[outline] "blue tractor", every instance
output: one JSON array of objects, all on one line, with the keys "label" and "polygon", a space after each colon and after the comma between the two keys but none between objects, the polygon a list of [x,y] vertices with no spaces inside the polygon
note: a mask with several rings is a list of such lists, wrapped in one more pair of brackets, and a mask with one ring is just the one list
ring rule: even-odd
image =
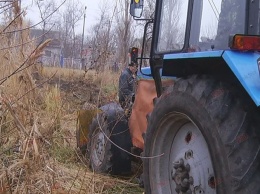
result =
[{"label": "blue tractor", "polygon": [[[156,0],[154,16],[147,21],[153,24],[153,31],[150,55],[150,61],[151,75],[155,81],[157,96],[154,100],[154,110],[147,116],[148,122],[148,127],[144,136],[143,169],[144,188],[146,194],[195,194],[199,193],[216,194],[260,194],[260,188],[260,53],[260,0]],[[145,4],[144,0],[131,0],[130,14],[139,20],[146,20],[141,17]],[[171,76],[177,79],[175,83],[165,89],[162,86],[161,76]],[[144,60],[141,53],[140,61]]]}]

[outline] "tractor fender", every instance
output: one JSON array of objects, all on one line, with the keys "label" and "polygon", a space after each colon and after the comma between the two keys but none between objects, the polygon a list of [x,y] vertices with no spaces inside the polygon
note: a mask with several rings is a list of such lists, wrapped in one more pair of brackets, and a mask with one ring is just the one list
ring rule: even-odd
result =
[{"label": "tractor fender", "polygon": [[260,104],[260,76],[259,72],[260,64],[260,52],[250,51],[244,52],[240,51],[228,50],[221,50],[217,51],[194,52],[188,53],[165,54],[163,58],[162,76],[169,76],[184,77],[196,74],[203,74],[212,75],[223,81],[229,82],[233,80],[236,82],[240,82],[244,89],[250,97],[259,108]]},{"label": "tractor fender", "polygon": [[222,56],[225,61],[237,78],[257,106],[260,106],[260,76],[259,72],[260,58],[260,54],[257,52],[247,52],[229,51],[225,51]]}]

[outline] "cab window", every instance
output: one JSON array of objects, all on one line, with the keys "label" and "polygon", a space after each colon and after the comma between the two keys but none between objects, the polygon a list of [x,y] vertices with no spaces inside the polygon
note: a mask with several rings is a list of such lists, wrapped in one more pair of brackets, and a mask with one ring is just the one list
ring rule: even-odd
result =
[{"label": "cab window", "polygon": [[162,7],[160,19],[160,26],[157,47],[157,51],[160,52],[166,52],[180,50],[183,48],[184,44],[184,40],[186,28],[187,18],[188,4],[188,0],[162,0]]}]

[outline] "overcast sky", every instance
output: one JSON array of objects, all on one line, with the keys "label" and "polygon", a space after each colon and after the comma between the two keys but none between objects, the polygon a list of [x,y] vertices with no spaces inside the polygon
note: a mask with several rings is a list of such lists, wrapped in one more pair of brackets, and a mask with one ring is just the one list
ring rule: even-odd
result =
[{"label": "overcast sky", "polygon": [[[94,25],[98,18],[100,11],[100,7],[106,2],[114,2],[111,0],[79,0],[82,4],[83,6],[87,6],[86,15],[85,28],[86,34],[90,30],[92,25]],[[34,2],[34,0],[21,0],[22,2],[22,7],[26,9],[27,10],[27,14],[26,18],[30,19],[31,20],[33,24],[37,23],[40,21],[41,21],[39,12]],[[77,29],[78,33],[82,33],[81,32],[83,28],[83,16],[82,19],[78,24],[78,28]],[[61,4],[57,2],[61,2],[64,0],[56,0],[54,1],[58,3],[55,5],[59,6]],[[67,0],[67,2],[72,1],[77,2],[77,0]],[[61,9],[65,7],[67,5],[63,5],[61,8]]]},{"label": "overcast sky", "polygon": [[[66,0],[66,2],[75,2],[80,1],[80,2],[83,6],[83,7],[87,6],[86,12],[85,31],[85,35],[89,34],[87,33],[92,33],[91,31],[91,27],[96,23],[99,17],[102,5],[107,4],[109,5],[107,11],[112,11],[114,5],[117,0]],[[27,12],[27,16],[25,16],[31,20],[33,24],[37,23],[41,21],[39,11],[35,4],[35,0],[21,0],[23,9],[24,8],[26,8]],[[214,5],[218,10],[220,10],[220,6],[221,0],[211,0],[210,4],[210,1],[202,1],[204,2],[205,10],[210,10],[209,11],[205,11],[202,13],[208,15],[202,19],[202,29],[203,27],[204,26],[208,26],[213,20],[215,16],[209,13],[213,13],[211,9],[213,7],[209,5],[213,3]],[[81,21],[77,23],[77,34],[81,34],[83,30],[83,15]],[[61,2],[65,1],[63,0],[55,0],[56,4],[56,6],[59,6]],[[66,8],[66,4],[65,3],[60,9],[64,9],[65,6]],[[45,1],[50,1],[48,0],[42,0]]]}]

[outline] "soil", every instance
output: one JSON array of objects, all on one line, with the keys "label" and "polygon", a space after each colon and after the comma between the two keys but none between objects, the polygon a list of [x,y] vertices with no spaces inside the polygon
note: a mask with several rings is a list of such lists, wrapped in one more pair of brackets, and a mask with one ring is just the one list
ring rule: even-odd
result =
[{"label": "soil", "polygon": [[60,86],[60,90],[64,100],[70,104],[74,105],[73,109],[80,109],[86,101],[87,102],[97,104],[97,96],[99,95],[99,91],[100,91],[98,87],[92,83],[88,82],[88,80],[58,80],[52,79],[49,84],[53,85],[58,82]]},{"label": "soil", "polygon": [[[64,80],[66,79],[60,79],[55,77],[47,81],[47,85],[53,86],[58,85],[61,93],[61,97],[64,103],[70,105],[70,111],[72,112],[81,109],[83,105],[87,102],[91,104],[93,104],[99,107],[100,106],[108,102],[108,100],[105,95],[100,89],[98,85],[94,84],[91,80],[87,80],[87,79],[83,80],[78,78],[76,79]],[[42,79],[37,79],[36,84],[44,81]]]}]

